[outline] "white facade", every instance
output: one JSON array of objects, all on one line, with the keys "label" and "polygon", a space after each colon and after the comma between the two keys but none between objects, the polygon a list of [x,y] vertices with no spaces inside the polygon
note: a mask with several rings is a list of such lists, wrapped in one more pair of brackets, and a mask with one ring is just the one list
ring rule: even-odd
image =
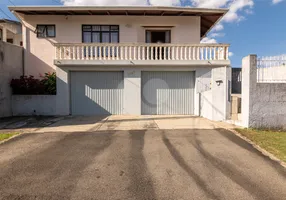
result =
[{"label": "white facade", "polygon": [[[230,72],[228,54],[228,45],[218,44],[200,44],[201,39],[227,10],[183,8],[148,7],[144,8],[140,7],[68,7],[58,8],[32,7],[11,8],[23,24],[23,40],[25,51],[25,74],[37,76],[48,71],[56,71],[57,77],[57,91],[55,109],[55,115],[70,115],[81,109],[80,104],[86,96],[111,114],[139,115],[143,114],[142,107],[143,92],[142,77],[145,72],[155,71],[161,74],[165,72],[175,72],[173,74],[192,74],[192,78],[186,77],[182,80],[175,78],[177,83],[173,84],[174,78],[165,79],[166,86],[159,95],[167,95],[168,101],[175,100],[166,106],[175,106],[178,110],[167,111],[160,102],[156,102],[165,113],[178,113],[199,115],[214,120],[225,120],[229,115],[230,106],[228,100]],[[87,84],[91,86],[89,92],[84,90],[85,81],[81,86],[72,81],[76,72],[93,72],[94,78],[101,72],[112,74],[106,72],[122,72],[123,78],[122,106],[123,113],[115,111],[118,106],[112,105],[112,101],[120,101],[111,96],[116,94],[117,88],[108,88],[107,84],[102,88],[95,88],[102,83],[94,81]],[[118,43],[83,43],[83,29],[85,25],[110,25],[118,26]],[[55,26],[54,37],[46,38],[39,38],[36,30],[38,25],[49,25]],[[177,103],[183,100],[186,107],[192,108],[188,113],[181,107],[179,112]],[[79,87],[83,89],[77,93],[87,92],[84,98],[74,96]],[[182,98],[172,99],[171,94],[178,96],[182,95]],[[147,32],[153,32],[152,37],[148,36]],[[164,36],[155,32],[164,32]],[[172,83],[175,88],[168,88]],[[44,14],[49,11],[49,15]],[[68,13],[63,16],[63,12]],[[97,16],[93,12],[98,12]],[[88,79],[93,79],[87,75]],[[185,88],[188,84],[190,88]]]},{"label": "white facade", "polygon": [[[141,75],[142,71],[191,71],[195,72],[196,79],[195,80],[194,103],[194,115],[205,117],[209,119],[218,121],[225,120],[229,115],[230,103],[227,99],[229,89],[227,86],[227,75],[230,71],[230,67],[224,66],[215,68],[205,67],[180,67],[176,66],[160,67],[143,66],[134,68],[130,67],[122,67],[118,68],[117,66],[101,67],[95,67],[77,66],[78,67],[72,66],[68,67],[57,68],[57,74],[58,78],[57,85],[57,93],[56,107],[57,115],[67,115],[71,114],[70,99],[71,92],[70,87],[70,80],[69,75],[71,71],[116,71],[119,69],[124,71],[124,115],[141,115]],[[203,102],[204,104],[201,103],[200,96],[208,94],[209,98]],[[204,77],[205,72],[212,75],[209,77]],[[222,80],[222,84],[218,85],[216,80]],[[203,87],[207,88],[202,92],[198,91]]]}]

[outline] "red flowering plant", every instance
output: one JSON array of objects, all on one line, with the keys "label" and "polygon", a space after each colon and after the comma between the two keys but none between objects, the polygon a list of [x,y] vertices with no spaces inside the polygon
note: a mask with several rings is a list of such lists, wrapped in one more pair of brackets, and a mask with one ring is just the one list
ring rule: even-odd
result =
[{"label": "red flowering plant", "polygon": [[56,94],[56,77],[55,73],[46,73],[42,80],[34,78],[34,76],[22,76],[18,79],[12,79],[10,85],[12,89],[12,93],[16,95],[40,95],[49,94],[53,95]]}]

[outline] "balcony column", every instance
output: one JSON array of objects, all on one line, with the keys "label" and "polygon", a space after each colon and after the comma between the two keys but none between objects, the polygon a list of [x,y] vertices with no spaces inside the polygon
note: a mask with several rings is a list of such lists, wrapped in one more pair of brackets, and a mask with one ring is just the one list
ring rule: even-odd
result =
[{"label": "balcony column", "polygon": [[7,30],[5,26],[5,24],[2,28],[2,41],[7,42]]}]

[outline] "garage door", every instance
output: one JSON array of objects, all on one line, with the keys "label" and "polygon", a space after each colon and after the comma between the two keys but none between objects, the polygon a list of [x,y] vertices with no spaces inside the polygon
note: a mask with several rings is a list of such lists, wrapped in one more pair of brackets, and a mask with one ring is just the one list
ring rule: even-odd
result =
[{"label": "garage door", "polygon": [[141,106],[142,110],[141,111],[143,115],[192,115],[194,112],[194,81],[195,79],[194,72],[142,72],[142,88],[141,93],[142,102]]},{"label": "garage door", "polygon": [[123,76],[123,72],[71,72],[71,110],[73,115],[98,115],[123,114],[123,97],[124,87]]}]

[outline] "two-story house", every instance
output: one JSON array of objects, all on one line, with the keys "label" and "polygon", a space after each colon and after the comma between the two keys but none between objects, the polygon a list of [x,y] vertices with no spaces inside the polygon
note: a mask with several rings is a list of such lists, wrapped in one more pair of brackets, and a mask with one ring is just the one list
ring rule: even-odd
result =
[{"label": "two-story house", "polygon": [[228,44],[200,44],[201,40],[221,18],[228,11],[224,9],[206,9],[183,7],[154,7],[150,6],[142,7],[99,6],[73,7],[66,6],[54,7],[32,6],[34,7],[8,7],[23,24],[23,45],[25,49],[25,74],[38,76],[41,72],[56,71],[57,77],[57,94],[55,106],[58,115],[104,115],[108,114],[147,115],[199,115],[214,120],[222,120],[227,118],[229,111],[230,62],[228,56]]}]

